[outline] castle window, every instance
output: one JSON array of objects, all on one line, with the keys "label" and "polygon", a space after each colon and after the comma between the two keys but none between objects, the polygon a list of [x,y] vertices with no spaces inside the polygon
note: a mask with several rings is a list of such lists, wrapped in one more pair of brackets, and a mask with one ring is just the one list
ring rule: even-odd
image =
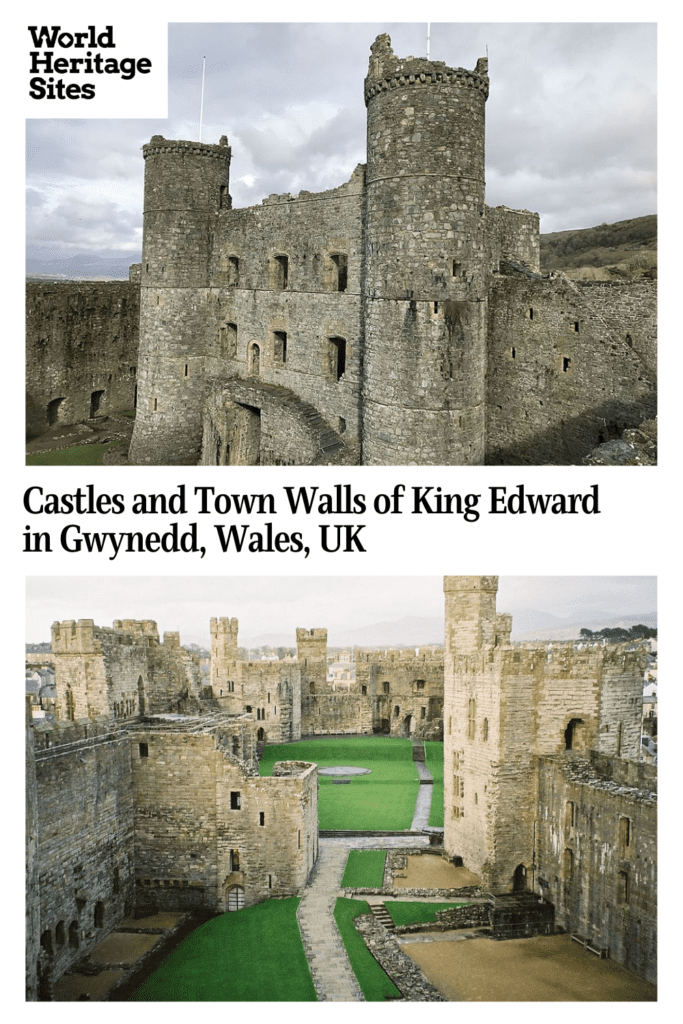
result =
[{"label": "castle window", "polygon": [[302,831],[298,830],[298,847],[300,850],[301,846],[301,832]]},{"label": "castle window", "polygon": [[576,810],[574,802],[570,801],[567,801],[565,811],[565,825],[567,828],[571,828],[575,826],[575,818]]},{"label": "castle window", "polygon": [[99,929],[104,926],[104,902],[98,901],[95,906],[94,911],[94,926]]},{"label": "castle window", "polygon": [[627,871],[619,871],[617,878],[617,901],[622,904],[628,904],[630,895],[629,888],[629,875]]},{"label": "castle window", "polygon": [[274,361],[276,365],[285,365],[287,352],[287,333],[283,331],[273,331],[273,347]]},{"label": "castle window", "polygon": [[235,358],[237,350],[237,325],[234,323],[227,323],[219,328],[219,358]]},{"label": "castle window", "polygon": [[259,825],[263,827],[265,824],[265,812],[259,812]]},{"label": "castle window", "polygon": [[487,742],[489,734],[489,726],[488,719],[484,718],[482,726],[482,740]]},{"label": "castle window", "polygon": [[468,700],[468,715],[467,738],[470,739],[474,739],[476,734],[475,729],[476,705],[476,700],[472,698]]},{"label": "castle window", "polygon": [[361,694],[364,696],[368,695],[367,694],[367,687],[366,685],[362,685],[361,688]]},{"label": "castle window", "polygon": [[252,706],[248,705],[247,705],[245,709],[247,713],[251,713],[252,711]]},{"label": "castle window", "polygon": [[533,308],[530,308],[529,311],[529,319],[532,320],[533,320],[534,311]]},{"label": "castle window", "polygon": [[233,849],[230,853],[230,870],[233,872],[240,870],[240,857],[239,850]]},{"label": "castle window", "polygon": [[232,751],[233,755],[239,755],[239,739],[237,736],[233,736],[232,741]]},{"label": "castle window", "polygon": [[189,366],[188,364],[184,364],[184,376],[187,377],[188,377],[188,372]]},{"label": "castle window", "polygon": [[315,694],[316,690],[315,683],[313,682],[309,682],[309,693],[311,694]]},{"label": "castle window", "polygon": [[257,343],[253,343],[250,347],[249,354],[249,371],[250,375],[258,377],[260,374],[260,347]]},{"label": "castle window", "polygon": [[265,732],[263,728],[259,728],[257,732],[257,741],[262,743],[265,739]]},{"label": "castle window", "polygon": [[622,851],[626,851],[631,846],[631,820],[627,817],[621,817],[619,820],[619,843]]},{"label": "castle window", "polygon": [[139,745],[139,758],[146,758],[149,756],[148,749],[148,744],[141,742]]},{"label": "castle window", "polygon": [[343,417],[339,417],[338,428],[338,433],[343,434],[346,430],[346,421]]},{"label": "castle window", "polygon": [[383,689],[383,693],[388,694],[390,693],[390,684],[388,681],[384,681],[382,685]]},{"label": "castle window", "polygon": [[270,890],[272,887],[272,875],[269,874],[268,879],[268,886]]},{"label": "castle window", "polygon": [[327,342],[327,371],[331,377],[339,381],[344,374],[346,367],[346,339],[339,337],[330,337]]},{"label": "castle window", "polygon": [[277,255],[272,258],[270,268],[271,287],[275,290],[285,290],[288,285],[288,256],[284,255]]},{"label": "castle window", "polygon": [[424,690],[425,688],[425,680],[416,680],[415,684],[417,690]]},{"label": "castle window", "polygon": [[227,284],[232,287],[237,287],[239,283],[239,258],[236,256],[229,256],[227,262],[227,273],[228,277]]},{"label": "castle window", "polygon": [[394,709],[394,716],[397,717],[399,716],[400,712],[400,708],[399,706],[395,706]]},{"label": "castle window", "polygon": [[511,356],[513,360],[516,358],[516,351],[515,347],[512,347],[511,352]]},{"label": "castle window", "polygon": [[439,310],[439,304],[437,300],[433,304],[433,310],[434,314],[438,314]]},{"label": "castle window", "polygon": [[570,358],[566,357],[563,357],[563,372],[567,372],[568,369],[570,365]]},{"label": "castle window", "polygon": [[75,721],[75,700],[73,690],[68,685],[66,695],[66,712],[68,720]]},{"label": "castle window", "polygon": [[230,810],[237,810],[241,809],[241,792],[237,791],[230,791]]},{"label": "castle window", "polygon": [[459,261],[454,260],[452,264],[452,277],[458,277],[463,276],[462,269],[462,265]]},{"label": "castle window", "polygon": [[577,321],[575,322],[574,323],[574,330],[577,334],[579,331],[579,322]]},{"label": "castle window", "polygon": [[569,883],[573,880],[574,872],[574,855],[572,850],[568,848],[565,848],[563,857],[564,877],[565,882]]},{"label": "castle window", "polygon": [[330,258],[335,269],[334,290],[340,292],[346,291],[348,279],[348,258],[346,254],[331,254]]},{"label": "castle window", "polygon": [[421,709],[421,719],[425,719],[426,717],[426,707],[422,706]]},{"label": "castle window", "polygon": [[57,945],[61,947],[65,945],[66,941],[66,937],[65,922],[62,920],[57,923],[55,935]]},{"label": "castle window", "polygon": [[221,185],[219,189],[219,208],[228,208],[229,202],[228,185]]}]

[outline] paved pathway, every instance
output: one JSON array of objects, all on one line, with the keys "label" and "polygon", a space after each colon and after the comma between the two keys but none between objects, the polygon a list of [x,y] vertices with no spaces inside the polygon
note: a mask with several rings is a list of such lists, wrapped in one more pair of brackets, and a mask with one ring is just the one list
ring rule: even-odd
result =
[{"label": "paved pathway", "polygon": [[[428,826],[433,789],[433,785],[420,784],[411,829],[418,830]],[[420,779],[426,779],[432,781],[433,777],[431,773],[424,762],[418,762],[414,762]]]},{"label": "paved pathway", "polygon": [[319,1001],[363,1001],[363,996],[353,973],[333,916],[334,905],[337,897],[345,895],[339,888],[349,851],[353,849],[382,849],[429,844],[426,837],[379,836],[375,838],[368,837],[332,838],[319,840],[319,856],[301,900],[298,912],[299,926]]}]

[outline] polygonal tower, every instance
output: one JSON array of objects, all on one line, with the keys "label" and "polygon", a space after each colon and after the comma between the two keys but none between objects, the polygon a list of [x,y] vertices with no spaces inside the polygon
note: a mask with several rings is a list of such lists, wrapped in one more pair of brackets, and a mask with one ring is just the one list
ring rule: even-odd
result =
[{"label": "polygonal tower", "polygon": [[140,340],[136,418],[129,459],[134,464],[198,464],[202,437],[202,411],[206,380],[206,361],[213,340],[207,336],[209,293],[209,271],[214,219],[220,207],[230,207],[229,184],[230,148],[224,135],[218,145],[166,140],[156,135],[143,149],[145,164],[144,219],[140,313]]},{"label": "polygonal tower", "polygon": [[484,111],[489,85],[486,59],[479,59],[474,71],[448,67],[442,62],[394,56],[389,35],[380,35],[373,45],[365,88],[367,119],[366,233],[363,302],[365,330],[363,408],[363,464],[483,464],[485,423],[486,297],[484,227]]}]

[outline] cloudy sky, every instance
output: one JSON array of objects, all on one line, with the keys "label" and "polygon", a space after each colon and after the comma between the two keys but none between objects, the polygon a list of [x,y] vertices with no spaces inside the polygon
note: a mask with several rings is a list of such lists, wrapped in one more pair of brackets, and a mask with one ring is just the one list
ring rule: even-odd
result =
[{"label": "cloudy sky", "polygon": [[[317,191],[341,184],[365,158],[365,111],[362,88],[372,41],[381,32],[388,32],[398,56],[426,56],[426,25],[377,23],[309,24],[172,24],[169,30],[169,121],[28,120],[27,124],[27,268],[33,272],[127,274],[127,265],[141,258],[143,160],[139,148],[156,132],[171,138],[198,139],[202,58],[207,57],[202,141],[215,142],[226,133],[232,146],[231,191],[235,207],[254,205],[273,192]],[[488,54],[491,91],[487,106],[487,202],[540,212],[542,232],[592,226],[656,212],[656,28],[654,24],[432,23],[431,59],[473,69],[478,57]]]},{"label": "cloudy sky", "polygon": [[[349,629],[411,617],[443,619],[443,577],[104,577],[27,577],[27,643],[49,640],[51,623],[56,620],[90,618],[101,626],[110,626],[118,618],[144,618],[157,620],[160,631],[180,631],[182,642],[208,645],[210,617],[238,617],[241,642],[268,633],[283,633],[294,646],[296,627],[327,627],[331,646],[347,644]],[[657,611],[656,578],[643,576],[569,577],[547,576],[500,576],[497,610],[522,617],[527,630],[556,620],[566,620],[566,624],[589,623],[594,617],[609,619]]]}]

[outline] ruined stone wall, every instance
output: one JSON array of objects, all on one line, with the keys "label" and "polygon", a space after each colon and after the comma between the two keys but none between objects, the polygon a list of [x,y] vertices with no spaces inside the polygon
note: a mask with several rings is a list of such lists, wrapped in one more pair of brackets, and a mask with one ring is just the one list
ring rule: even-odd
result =
[{"label": "ruined stone wall", "polygon": [[609,758],[597,758],[593,764],[588,760],[544,757],[540,760],[537,847],[537,890],[554,903],[557,924],[590,940],[593,947],[609,949],[609,957],[656,985],[657,888],[656,815],[656,781],[653,769],[638,766],[639,788],[613,781],[596,769],[609,767]]},{"label": "ruined stone wall", "polygon": [[[623,292],[580,287],[561,275],[551,279],[520,275],[492,277],[489,301],[487,403],[487,464],[575,464],[596,445],[620,435],[624,429],[656,415],[655,370],[649,355],[656,303],[654,286],[639,286],[631,307],[626,300],[629,286]],[[604,295],[612,296],[612,302],[602,303]],[[628,333],[638,341],[630,343],[625,339]],[[617,331],[620,314],[624,317]]]},{"label": "ruined stone wall", "polygon": [[495,273],[499,272],[501,263],[509,262],[518,263],[532,272],[540,273],[540,219],[538,214],[525,211],[515,210],[502,206],[493,208],[486,207],[486,242],[490,269]]},{"label": "ruined stone wall", "polygon": [[599,311],[613,336],[626,342],[642,360],[650,380],[656,380],[657,366],[657,281],[618,281],[575,281],[577,287],[585,296],[588,303]]},{"label": "ruined stone wall", "polygon": [[55,660],[58,718],[75,720],[105,716],[123,720],[144,713],[197,709],[202,696],[202,684],[198,658],[180,646],[179,634],[164,634],[164,643],[160,643],[156,623],[150,620],[116,620],[113,629],[96,627],[92,620],[69,620],[52,626],[52,649]]},{"label": "ruined stone wall", "polygon": [[27,281],[26,286],[26,348],[27,436],[35,437],[51,423],[72,424],[115,412],[134,409],[139,335],[139,288],[134,282],[112,281],[89,281],[47,282]]},{"label": "ruined stone wall", "polygon": [[246,906],[275,895],[288,895],[304,886],[317,854],[317,785],[315,769],[310,764],[277,778],[260,779],[249,764],[230,754],[232,731],[229,721],[203,726],[190,720],[186,725],[138,728],[131,734],[136,825],[136,881],[140,895],[159,907],[170,909],[200,909],[223,912],[229,909],[231,889],[240,886]]},{"label": "ruined stone wall", "polygon": [[420,738],[441,739],[443,734],[443,659],[431,654],[420,655],[402,650],[378,652],[363,652],[357,656],[355,689],[372,702],[372,731],[398,736]]},{"label": "ruined stone wall", "polygon": [[25,708],[25,864],[26,868],[25,885],[25,936],[26,952],[25,975],[25,1001],[36,1001],[38,997],[38,961],[40,953],[41,918],[40,907],[40,892],[38,874],[38,797],[36,776],[34,732],[32,726],[32,716],[31,699],[27,696]]},{"label": "ruined stone wall", "polygon": [[34,725],[36,790],[37,796],[35,869],[39,885],[41,950],[37,967],[39,998],[49,997],[52,981],[62,975],[74,962],[87,955],[102,938],[133,911],[133,800],[129,746],[125,735],[105,720],[86,724],[58,723],[52,726],[44,721]]}]

